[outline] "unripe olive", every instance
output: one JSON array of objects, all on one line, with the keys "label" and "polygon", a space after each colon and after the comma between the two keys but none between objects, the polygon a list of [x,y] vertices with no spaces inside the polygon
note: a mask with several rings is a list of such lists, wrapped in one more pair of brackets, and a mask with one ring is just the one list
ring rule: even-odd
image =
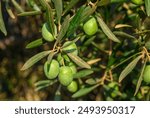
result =
[{"label": "unripe olive", "polygon": [[77,82],[76,81],[72,81],[67,87],[67,90],[72,93],[76,92],[78,88]]},{"label": "unripe olive", "polygon": [[42,35],[45,40],[50,42],[54,41],[54,38],[50,31],[50,28],[49,28],[47,23],[44,23],[42,27]]},{"label": "unripe olive", "polygon": [[98,28],[96,20],[93,16],[92,18],[85,23],[83,27],[84,31],[87,35],[93,35],[97,32]]},{"label": "unripe olive", "polygon": [[[71,41],[68,41],[64,43],[63,46],[67,46],[63,48],[64,51],[69,51],[71,53],[75,55],[78,55],[78,50],[77,50],[77,47],[76,44],[73,42],[72,44]],[[67,44],[71,43],[70,45]],[[68,45],[68,46],[67,45]]]},{"label": "unripe olive", "polygon": [[62,85],[67,86],[72,82],[73,78],[73,76],[71,68],[68,66],[62,66],[60,69],[59,76],[58,74],[59,81]]},{"label": "unripe olive", "polygon": [[150,83],[150,65],[147,65],[144,70],[143,76],[143,80],[148,83]]},{"label": "unripe olive", "polygon": [[119,88],[117,82],[112,82],[108,84],[108,85],[109,88],[113,88],[114,90],[119,91]]},{"label": "unripe olive", "polygon": [[77,69],[75,64],[71,62],[69,64],[70,69],[71,68],[73,75],[77,73]]},{"label": "unripe olive", "polygon": [[139,5],[143,4],[143,0],[131,0],[134,4]]},{"label": "unripe olive", "polygon": [[58,76],[59,72],[59,63],[55,60],[53,59],[50,63],[47,61],[45,62],[44,67],[44,72],[45,74],[48,79],[54,79]]},{"label": "unripe olive", "polygon": [[116,97],[118,96],[117,91],[119,91],[119,88],[117,83],[116,82],[112,82],[108,84],[108,87],[112,89],[111,93],[111,97],[115,98]]}]

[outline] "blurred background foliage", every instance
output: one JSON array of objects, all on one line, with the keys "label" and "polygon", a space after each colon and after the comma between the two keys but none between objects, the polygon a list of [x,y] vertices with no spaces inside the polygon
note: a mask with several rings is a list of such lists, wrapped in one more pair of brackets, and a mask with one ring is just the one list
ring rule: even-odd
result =
[{"label": "blurred background foliage", "polygon": [[[20,70],[23,65],[25,61],[38,52],[43,50],[47,50],[53,46],[51,45],[44,45],[37,48],[32,49],[25,49],[26,45],[30,42],[41,37],[41,28],[44,21],[43,15],[30,16],[24,17],[17,16],[18,12],[12,3],[10,7],[14,14],[15,18],[10,18],[5,8],[5,0],[2,0],[2,12],[6,27],[7,31],[7,37],[0,31],[0,100],[57,100],[57,95],[60,95],[56,91],[58,87],[57,83],[53,85],[43,89],[39,91],[35,91],[35,87],[34,83],[38,81],[46,78],[43,72],[43,65],[46,59],[43,59],[31,68],[25,71]],[[140,37],[136,33],[138,29],[144,23],[148,28],[150,23],[147,17],[144,12],[145,8],[145,4],[137,5],[133,4],[130,0],[117,0],[119,1],[112,0],[111,3],[97,8],[96,12],[100,12],[105,22],[112,31],[119,31],[125,32],[130,35],[134,36],[134,38],[120,35],[118,32],[113,33],[121,40],[120,44],[107,40],[108,39],[102,31],[103,30],[99,30],[96,35],[92,37],[84,37],[84,35],[78,43],[78,47],[80,51],[79,56],[86,60],[89,59],[99,59],[101,60],[92,65],[94,72],[91,76],[85,77],[85,80],[89,78],[93,78],[98,79],[102,77],[105,73],[105,67],[113,64],[119,61],[121,61],[134,54],[139,48],[134,39]],[[126,67],[128,63],[125,63],[120,66],[112,71],[109,71],[108,81],[106,81],[104,85],[99,87],[95,89],[91,92],[81,98],[75,99],[71,98],[71,94],[62,87],[61,91],[61,100],[149,100],[149,87],[146,83],[142,83],[139,92],[134,96],[135,89],[137,84],[139,74],[141,70],[141,64],[138,64],[136,68],[124,79],[122,83],[118,83],[119,74]],[[26,0],[15,0],[21,6],[24,11],[30,11],[34,7],[27,4]],[[79,1],[69,12],[70,15],[74,14],[75,10],[79,8],[82,4],[87,4],[90,0],[85,1]],[[64,9],[71,0],[63,0]],[[136,20],[137,16],[139,16],[140,21]],[[116,84],[110,85],[112,81]],[[94,2],[97,0],[92,0],[90,1]],[[90,43],[86,42],[88,39]],[[110,62],[108,61],[112,58]],[[88,83],[87,81],[84,82]]]}]

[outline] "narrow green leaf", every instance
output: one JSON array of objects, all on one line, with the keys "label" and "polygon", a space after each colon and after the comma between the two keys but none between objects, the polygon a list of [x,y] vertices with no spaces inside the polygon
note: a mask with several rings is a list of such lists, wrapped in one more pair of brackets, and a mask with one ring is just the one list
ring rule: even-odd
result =
[{"label": "narrow green leaf", "polygon": [[146,64],[147,61],[146,60],[143,66],[141,71],[140,76],[137,83],[136,88],[134,95],[135,96],[138,92],[141,85],[143,79],[143,75]]},{"label": "narrow green leaf", "polygon": [[84,69],[86,70],[82,70],[78,72],[75,74],[74,73],[74,78],[82,78],[87,76],[93,73],[93,71],[88,69]]},{"label": "narrow green leaf", "polygon": [[48,84],[52,81],[50,80],[41,80],[37,82],[33,85],[38,86],[40,86],[46,84]]},{"label": "narrow green leaf", "polygon": [[103,6],[107,5],[112,1],[110,0],[102,0],[98,2],[97,5],[98,6]]},{"label": "narrow green leaf", "polygon": [[0,29],[4,34],[6,37],[7,33],[4,22],[2,14],[2,10],[1,1],[0,2]]},{"label": "narrow green leaf", "polygon": [[44,51],[42,52],[41,52],[35,55],[28,60],[26,62],[21,69],[21,70],[25,70],[29,68],[39,61],[40,60],[49,54],[51,51]]},{"label": "narrow green leaf", "polygon": [[50,27],[51,32],[53,35],[54,36],[55,35],[54,30],[54,18],[51,6],[48,4],[47,3],[46,12],[46,18],[48,22],[48,26]]},{"label": "narrow green leaf", "polygon": [[45,0],[39,0],[40,3],[43,8],[43,10],[46,10],[47,6],[47,4]]},{"label": "narrow green leaf", "polygon": [[7,12],[12,19],[15,19],[15,16],[12,11],[9,5],[9,1],[6,1],[5,4],[6,4],[6,8]]},{"label": "narrow green leaf", "polygon": [[95,6],[89,7],[91,6],[87,6],[84,10],[81,15],[80,22],[84,22],[87,18],[89,18],[90,15],[94,13],[97,7]]},{"label": "narrow green leaf", "polygon": [[63,13],[64,15],[66,13],[74,6],[80,1],[78,0],[71,0],[69,4],[67,6]]},{"label": "narrow green leaf", "polygon": [[67,37],[68,37],[73,34],[79,25],[80,23],[81,15],[83,11],[85,8],[85,6],[82,6],[77,12],[70,22],[69,29],[68,27]]},{"label": "narrow green leaf", "polygon": [[34,90],[38,91],[42,89],[52,85],[56,83],[58,80],[56,79],[54,80],[42,80],[35,83],[35,84],[36,89]]},{"label": "narrow green leaf", "polygon": [[84,82],[87,84],[91,85],[95,85],[97,82],[95,79],[91,78],[89,79],[88,79]]},{"label": "narrow green leaf", "polygon": [[84,44],[86,46],[90,45],[96,37],[97,36],[93,36],[88,39],[87,38]]},{"label": "narrow green leaf", "polygon": [[104,22],[105,21],[101,20],[103,19],[97,16],[97,19],[100,26],[103,31],[108,38],[115,42],[121,43],[120,42],[120,41],[112,32]]},{"label": "narrow green leaf", "polygon": [[36,90],[34,91],[38,91],[45,88],[49,86],[49,84],[44,84],[46,85],[38,86],[34,89]]},{"label": "narrow green leaf", "polygon": [[65,18],[60,30],[60,32],[58,34],[57,40],[60,41],[65,35],[68,29],[70,21],[70,16],[68,16],[70,15],[66,16],[66,18]]},{"label": "narrow green leaf", "polygon": [[150,16],[150,0],[145,0],[145,4],[147,16]]},{"label": "narrow green leaf", "polygon": [[118,3],[123,2],[127,2],[129,0],[111,0],[111,3]]},{"label": "narrow green leaf", "polygon": [[43,44],[43,42],[42,38],[35,40],[29,43],[26,47],[27,49],[32,48],[38,47],[39,46]]},{"label": "narrow green leaf", "polygon": [[120,31],[114,31],[113,33],[116,35],[126,38],[133,39],[137,39],[135,37],[127,33]]},{"label": "narrow green leaf", "polygon": [[11,0],[11,1],[14,6],[18,11],[18,12],[22,13],[20,12],[24,12],[23,8],[15,1],[17,0]]},{"label": "narrow green leaf", "polygon": [[16,15],[21,16],[28,16],[39,15],[43,13],[40,11],[29,11],[27,12],[23,12]]},{"label": "narrow green leaf", "polygon": [[63,10],[63,5],[62,0],[53,0],[55,7],[57,15],[58,23],[60,23]]},{"label": "narrow green leaf", "polygon": [[72,98],[77,98],[83,96],[87,94],[99,86],[99,84],[96,85],[88,87],[82,88],[78,91],[72,95]]},{"label": "narrow green leaf", "polygon": [[131,61],[121,73],[119,77],[119,82],[120,82],[132,71],[135,67],[138,61],[141,59],[141,55],[137,57],[132,61]]},{"label": "narrow green leaf", "polygon": [[83,60],[79,57],[75,55],[74,55],[71,53],[67,53],[67,54],[72,60],[73,61],[79,66],[83,68],[91,69],[89,68],[91,68],[89,64],[88,64]]}]

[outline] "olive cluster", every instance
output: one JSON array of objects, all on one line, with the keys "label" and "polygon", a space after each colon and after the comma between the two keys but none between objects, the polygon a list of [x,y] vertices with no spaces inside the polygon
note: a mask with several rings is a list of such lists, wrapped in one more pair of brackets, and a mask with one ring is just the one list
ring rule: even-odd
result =
[{"label": "olive cluster", "polygon": [[[71,53],[74,55],[78,55],[78,50],[76,45],[75,42],[70,41],[66,41],[63,45],[62,47],[63,52],[67,52],[65,53],[61,53],[57,54],[57,60],[55,59],[50,60],[52,61],[46,61],[44,65],[44,72],[47,78],[50,79],[54,79],[58,78],[58,80],[60,83],[62,85],[67,87],[68,91],[72,92],[72,93],[77,91],[78,87],[77,81],[73,80],[74,73],[75,75],[77,72],[76,65],[70,60],[66,53]],[[90,36],[95,34],[97,32],[98,28],[96,20],[94,17],[90,17],[88,21],[87,20],[83,26],[83,29],[86,34]],[[45,40],[49,42],[53,42],[55,39],[51,32],[50,33],[50,28],[49,28],[47,23],[44,23],[42,27],[42,35]]]},{"label": "olive cluster", "polygon": [[[54,79],[58,78],[58,80],[60,83],[62,85],[67,87],[68,91],[72,92],[76,92],[78,88],[78,85],[76,81],[74,80],[73,79],[73,75],[76,74],[77,71],[76,66],[69,58],[66,54],[61,55],[61,54],[60,52],[57,56],[57,61],[56,59],[52,59],[51,62],[46,61],[44,65],[44,72],[47,78],[50,79]],[[63,50],[65,51],[69,50],[73,50],[74,51],[70,52],[76,55],[78,54],[77,47],[75,43],[71,43],[71,41],[68,41],[64,43],[63,48],[64,46]],[[66,64],[64,64],[64,62],[66,59]],[[72,44],[69,44],[70,43]]]}]

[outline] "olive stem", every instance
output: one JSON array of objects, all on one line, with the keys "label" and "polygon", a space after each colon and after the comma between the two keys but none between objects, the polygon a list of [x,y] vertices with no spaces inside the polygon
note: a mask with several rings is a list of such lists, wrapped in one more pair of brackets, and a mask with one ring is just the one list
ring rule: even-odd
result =
[{"label": "olive stem", "polygon": [[147,54],[148,60],[150,63],[150,58],[149,53],[145,47],[142,48],[144,49],[146,56]]}]

